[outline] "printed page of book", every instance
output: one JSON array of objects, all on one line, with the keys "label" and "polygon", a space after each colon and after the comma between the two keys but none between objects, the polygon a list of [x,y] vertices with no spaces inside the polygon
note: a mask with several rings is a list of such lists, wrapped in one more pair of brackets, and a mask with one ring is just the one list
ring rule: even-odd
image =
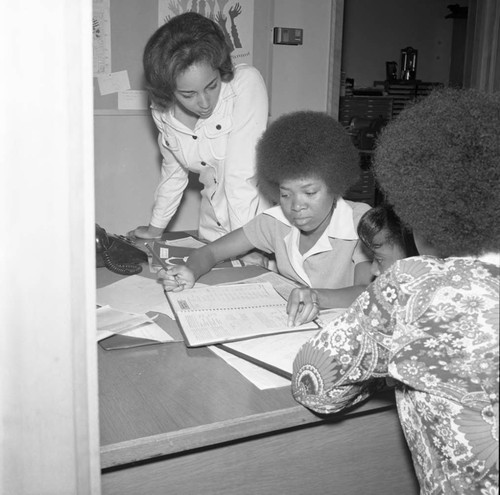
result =
[{"label": "printed page of book", "polygon": [[270,283],[264,283],[235,284],[227,285],[208,286],[200,288],[194,288],[177,292],[168,292],[167,297],[171,304],[174,312],[187,311],[216,310],[224,308],[244,308],[250,306],[265,306],[276,305],[286,307],[286,302],[276,291]]},{"label": "printed page of book", "polygon": [[264,274],[240,281],[239,284],[244,284],[262,282],[269,282],[280,295],[287,301],[290,295],[290,294],[294,288],[300,287],[300,284],[272,271],[269,271]]},{"label": "printed page of book", "polygon": [[267,306],[263,307],[255,307],[220,309],[216,309],[209,311],[182,311],[177,314],[178,321],[186,340],[186,345],[193,347],[233,341],[277,333],[292,332],[314,328],[319,329],[318,325],[313,322],[293,327],[287,327],[288,316],[284,306]]},{"label": "printed page of book", "polygon": [[232,341],[258,336],[284,332],[288,332],[319,327],[313,322],[296,327],[287,327],[286,301],[276,291],[269,282],[260,283],[225,285],[191,289],[179,292],[168,292],[167,296],[186,340],[186,344],[192,347]]}]

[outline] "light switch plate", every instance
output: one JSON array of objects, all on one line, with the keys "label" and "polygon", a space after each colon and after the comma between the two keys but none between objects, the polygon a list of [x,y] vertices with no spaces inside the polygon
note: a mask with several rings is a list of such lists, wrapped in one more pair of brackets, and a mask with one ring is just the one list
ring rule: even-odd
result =
[{"label": "light switch plate", "polygon": [[275,27],[273,31],[273,44],[294,45],[303,45],[303,29],[299,28],[289,28]]}]

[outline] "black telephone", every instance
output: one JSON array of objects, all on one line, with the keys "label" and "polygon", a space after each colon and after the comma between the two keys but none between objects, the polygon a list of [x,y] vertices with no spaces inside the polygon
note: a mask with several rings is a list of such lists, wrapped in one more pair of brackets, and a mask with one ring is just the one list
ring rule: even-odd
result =
[{"label": "black telephone", "polygon": [[113,272],[123,275],[130,275],[140,273],[142,270],[140,263],[148,261],[147,253],[136,247],[131,240],[123,236],[119,236],[107,234],[103,228],[96,224],[96,264],[98,268],[104,266]]}]

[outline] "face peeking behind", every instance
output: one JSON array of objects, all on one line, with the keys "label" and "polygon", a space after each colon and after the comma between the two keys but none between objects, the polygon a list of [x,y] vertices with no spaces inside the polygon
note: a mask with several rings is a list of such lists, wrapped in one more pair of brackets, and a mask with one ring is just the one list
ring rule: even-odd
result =
[{"label": "face peeking behind", "polygon": [[323,180],[315,177],[306,177],[308,178],[290,179],[282,181],[280,185],[280,205],[284,214],[291,224],[295,226],[304,233],[310,233],[319,228],[324,231],[329,222],[330,215],[333,210],[333,206],[335,199],[335,195],[331,193]]},{"label": "face peeking behind", "polygon": [[204,63],[192,64],[188,69],[178,75],[176,79],[176,89],[174,93],[178,105],[182,107],[186,113],[205,119],[211,115],[217,104],[221,89],[221,79],[219,71]]},{"label": "face peeking behind", "polygon": [[387,240],[387,234],[383,229],[374,236],[372,244],[373,259],[371,267],[371,274],[375,277],[379,276],[397,261],[406,257],[406,255],[402,247],[396,243],[392,243]]}]

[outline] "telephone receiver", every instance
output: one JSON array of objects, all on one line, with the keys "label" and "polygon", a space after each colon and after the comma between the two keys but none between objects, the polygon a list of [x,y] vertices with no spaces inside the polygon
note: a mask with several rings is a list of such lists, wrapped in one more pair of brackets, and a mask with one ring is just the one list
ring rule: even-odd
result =
[{"label": "telephone receiver", "polygon": [[123,275],[130,275],[140,273],[142,269],[141,263],[148,261],[147,253],[136,247],[132,241],[126,237],[109,234],[101,227],[95,223],[96,233],[96,263],[97,267],[105,267],[115,273]]}]

